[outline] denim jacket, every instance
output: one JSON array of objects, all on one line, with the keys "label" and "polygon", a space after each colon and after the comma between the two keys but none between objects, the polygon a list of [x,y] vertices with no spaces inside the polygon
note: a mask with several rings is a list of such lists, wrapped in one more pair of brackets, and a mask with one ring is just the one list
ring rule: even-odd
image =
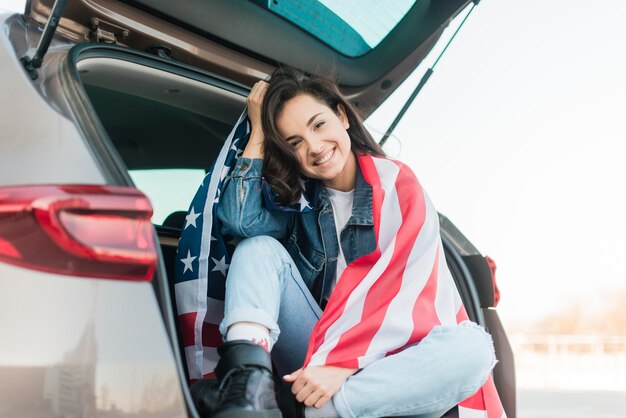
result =
[{"label": "denim jacket", "polygon": [[[262,159],[239,158],[233,170],[225,180],[220,198],[217,214],[223,224],[222,233],[242,237],[269,235],[281,241],[294,261],[305,283],[319,304],[329,296],[331,286],[336,270],[339,248],[332,206],[325,189],[320,187],[321,192],[318,205],[311,212],[303,213],[269,211],[263,207],[261,191]],[[372,210],[372,188],[364,179],[359,168],[357,176],[352,213],[346,225],[341,232],[341,244],[347,265],[363,255],[371,253],[376,247]]]}]

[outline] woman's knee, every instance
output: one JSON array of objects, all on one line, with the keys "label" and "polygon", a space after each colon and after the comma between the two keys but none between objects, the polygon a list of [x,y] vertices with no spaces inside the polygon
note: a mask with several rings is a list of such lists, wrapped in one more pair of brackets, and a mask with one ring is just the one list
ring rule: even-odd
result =
[{"label": "woman's knee", "polygon": [[475,380],[478,389],[485,382],[496,363],[497,363],[493,341],[491,335],[482,327],[470,321],[465,321],[457,326],[459,348],[463,350],[462,354],[467,368],[468,379]]},{"label": "woman's knee", "polygon": [[264,235],[261,235],[242,239],[235,248],[233,259],[237,257],[253,263],[265,257],[275,257],[280,258],[282,253],[286,251],[279,241],[272,237]]},{"label": "woman's knee", "polygon": [[239,242],[236,247],[232,258],[226,283],[227,288],[235,286],[244,283],[255,282],[255,287],[261,285],[268,289],[278,290],[279,287],[283,286],[283,279],[285,275],[286,266],[293,264],[288,253],[279,241],[269,236],[256,236],[254,237],[246,238]]}]

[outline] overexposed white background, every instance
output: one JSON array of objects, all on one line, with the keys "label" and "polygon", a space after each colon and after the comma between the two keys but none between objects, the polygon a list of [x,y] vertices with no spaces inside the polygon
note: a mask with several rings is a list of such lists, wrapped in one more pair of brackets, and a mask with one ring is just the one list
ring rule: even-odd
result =
[{"label": "overexposed white background", "polygon": [[[626,179],[626,130],[624,115],[626,100],[626,2],[615,0],[589,2],[574,0],[484,0],[477,6],[437,66],[430,79],[395,132],[402,147],[398,157],[411,165],[428,191],[439,211],[448,216],[480,250],[496,259],[502,300],[498,310],[507,324],[528,329],[534,321],[549,314],[567,309],[572,303],[583,301],[590,312],[621,290],[626,290],[626,265],[621,261],[626,251],[626,200],[624,190]],[[425,63],[368,122],[383,131],[435,57],[432,53]]]}]

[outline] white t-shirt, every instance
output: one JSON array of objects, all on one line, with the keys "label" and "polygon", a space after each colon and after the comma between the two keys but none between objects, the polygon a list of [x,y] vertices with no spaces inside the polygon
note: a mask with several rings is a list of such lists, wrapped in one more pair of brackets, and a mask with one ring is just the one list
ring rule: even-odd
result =
[{"label": "white t-shirt", "polygon": [[326,188],[330,200],[333,208],[334,220],[336,228],[339,250],[336,273],[331,286],[331,292],[335,286],[342,273],[347,266],[345,258],[341,245],[341,232],[351,216],[354,196],[354,189],[347,192]]}]

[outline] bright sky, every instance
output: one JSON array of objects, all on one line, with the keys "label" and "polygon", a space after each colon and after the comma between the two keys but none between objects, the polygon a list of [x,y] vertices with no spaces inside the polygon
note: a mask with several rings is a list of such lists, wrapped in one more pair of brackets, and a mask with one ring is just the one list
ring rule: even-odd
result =
[{"label": "bright sky", "polygon": [[[402,149],[391,140],[387,151],[411,165],[440,211],[451,219],[480,250],[496,259],[502,300],[498,308],[505,324],[524,322],[564,308],[571,300],[597,298],[600,294],[626,288],[626,265],[620,262],[626,252],[626,199],[623,192],[626,175],[626,129],[623,116],[626,106],[626,2],[622,0],[600,0],[593,2],[578,0],[482,0],[436,68],[435,72],[395,132]],[[425,70],[425,65],[415,73],[367,123],[384,131]],[[3,0],[0,9],[23,10],[24,0]],[[431,54],[428,65],[436,58]]]},{"label": "bright sky", "polygon": [[[626,253],[626,200],[623,189],[626,178],[626,129],[623,116],[626,108],[626,1],[604,0],[591,3],[580,0],[484,0],[478,5],[438,65],[431,78],[395,132],[401,143],[401,155],[396,142],[393,152],[414,169],[440,212],[448,216],[483,253],[492,256],[498,264],[498,279],[503,297],[498,309],[505,322],[523,322],[564,308],[571,300],[599,297],[601,293],[626,288],[626,266],[621,261]],[[427,67],[419,70],[369,122],[384,131]]]}]

